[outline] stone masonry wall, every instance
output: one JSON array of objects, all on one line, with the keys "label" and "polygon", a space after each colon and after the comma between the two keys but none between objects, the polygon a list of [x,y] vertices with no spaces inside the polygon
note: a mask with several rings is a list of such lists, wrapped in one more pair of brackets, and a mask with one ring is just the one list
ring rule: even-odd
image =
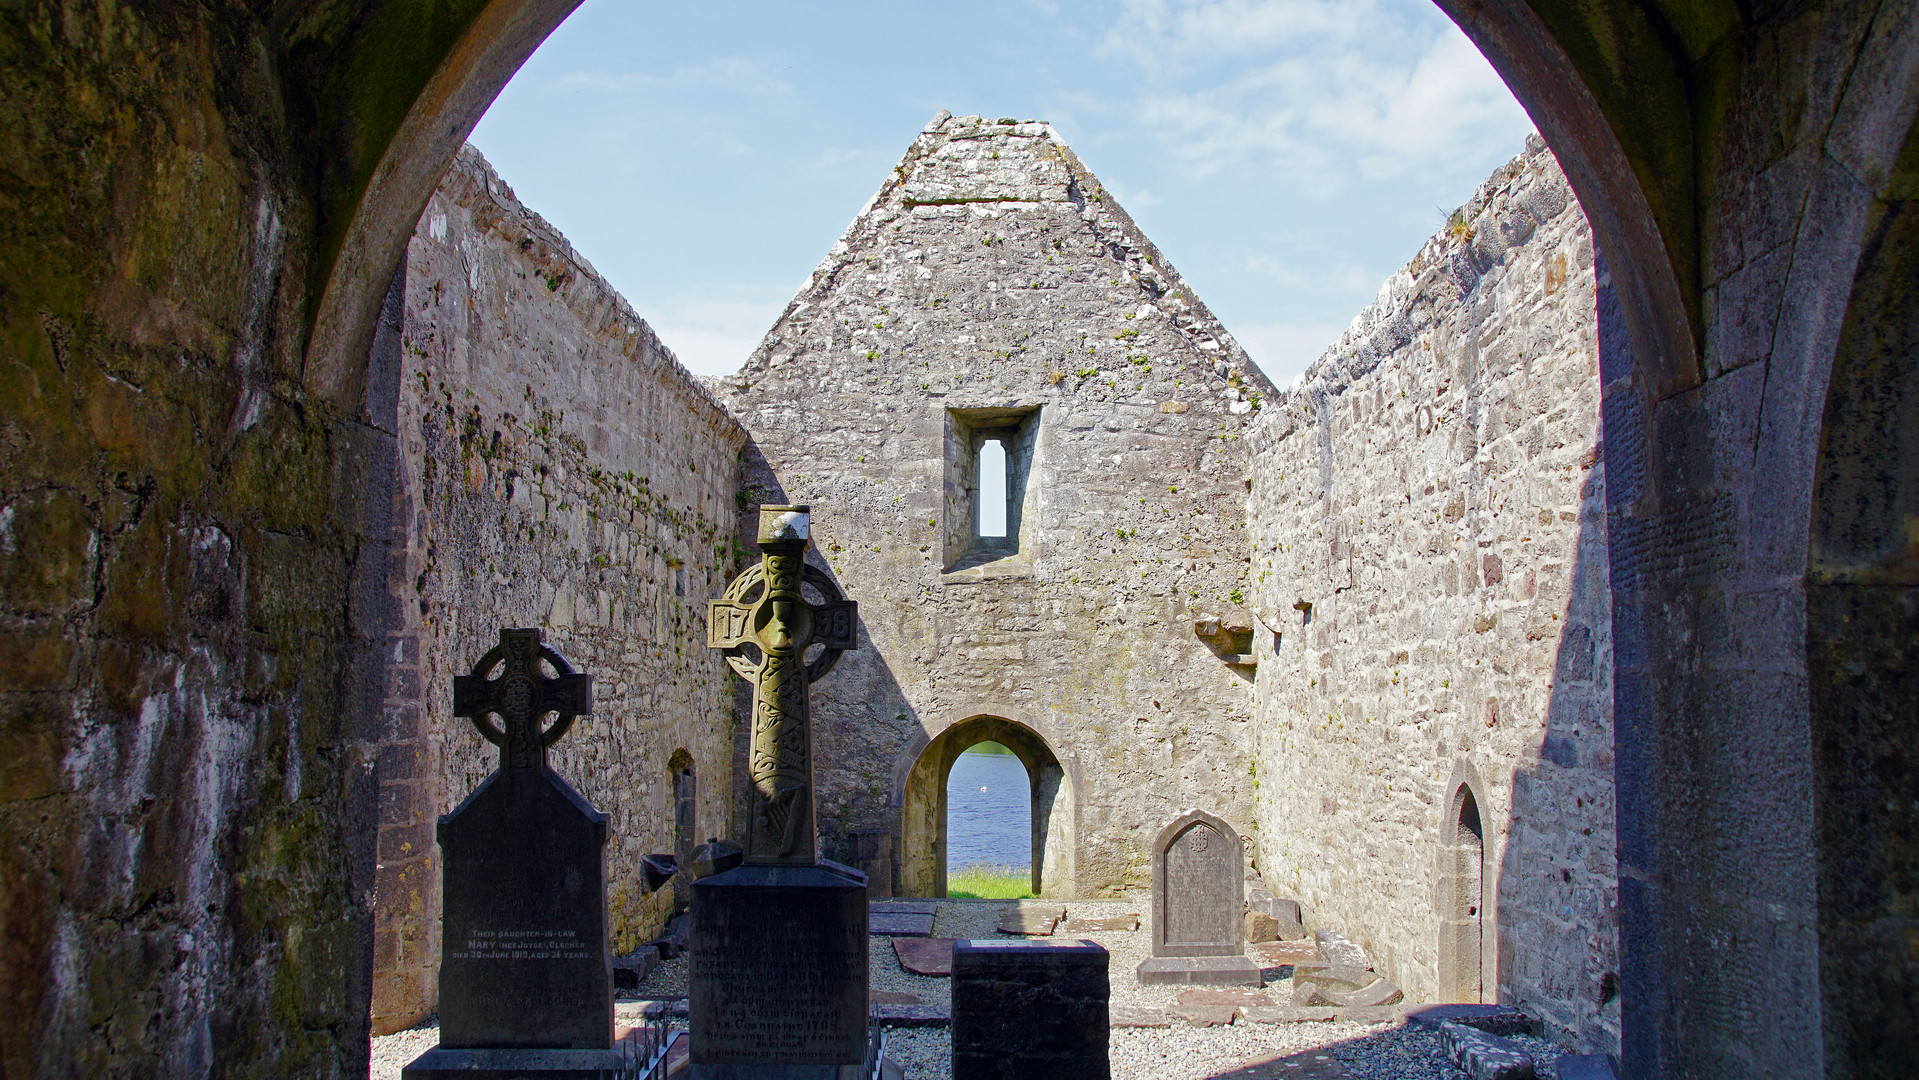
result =
[{"label": "stone masonry wall", "polygon": [[[893,830],[901,889],[932,889],[926,821],[901,820],[944,776],[914,767],[931,740],[971,717],[1002,717],[1038,734],[1070,780],[1055,827],[1072,872],[1048,887],[1090,896],[1149,884],[1148,847],[1160,826],[1191,807],[1209,810],[1251,832],[1249,670],[1229,666],[1230,641],[1195,637],[1197,619],[1244,624],[1246,431],[1270,386],[1164,259],[1046,124],[941,115],[922,134],[722,394],[754,439],[747,455],[747,503],[810,502],[820,562],[861,606],[861,646],[815,687],[817,797],[825,853],[847,859],[846,832],[861,827]],[[1026,422],[1014,455],[1031,461],[1014,551],[967,554],[973,531],[967,431]]]},{"label": "stone masonry wall", "polygon": [[1453,994],[1474,963],[1471,946],[1443,946],[1442,922],[1460,884],[1453,839],[1461,784],[1470,785],[1484,828],[1483,996],[1526,1005],[1590,1049],[1618,1048],[1611,653],[1594,298],[1604,286],[1586,222],[1552,156],[1534,137],[1524,154],[1496,172],[1284,397],[1261,412],[1250,506],[1259,642],[1257,752],[1260,863],[1269,883],[1298,895],[1312,924],[1340,929],[1362,944],[1415,1001]]},{"label": "stone masonry wall", "polygon": [[743,431],[556,231],[523,206],[470,146],[436,191],[410,244],[406,276],[400,419],[407,567],[399,583],[412,632],[396,646],[387,770],[383,774],[375,997],[375,1027],[392,1031],[432,1011],[438,955],[439,870],[432,826],[497,766],[498,751],[451,712],[451,679],[467,671],[506,626],[543,626],[549,643],[595,679],[595,711],[552,749],[552,767],[610,819],[609,903],[616,954],[658,932],[673,892],[637,895],[639,857],[674,848],[669,757],[684,750],[701,778],[698,835],[729,834],[727,796],[732,758],[732,677],[705,647],[705,603],[737,569],[732,533]]}]

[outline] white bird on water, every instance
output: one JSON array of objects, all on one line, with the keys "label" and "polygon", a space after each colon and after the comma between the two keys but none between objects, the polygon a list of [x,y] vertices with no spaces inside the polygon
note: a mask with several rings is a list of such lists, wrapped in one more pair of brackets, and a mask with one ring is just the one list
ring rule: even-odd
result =
[{"label": "white bird on water", "polygon": [[987,792],[988,788],[986,786],[982,786],[980,790],[982,793]]}]

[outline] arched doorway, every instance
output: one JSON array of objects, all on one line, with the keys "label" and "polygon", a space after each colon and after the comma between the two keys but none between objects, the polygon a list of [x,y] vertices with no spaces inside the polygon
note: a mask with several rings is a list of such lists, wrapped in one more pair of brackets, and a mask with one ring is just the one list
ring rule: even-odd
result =
[{"label": "arched doorway", "polygon": [[1032,849],[1031,890],[1042,897],[1065,898],[1074,895],[1074,801],[1072,780],[1044,738],[1025,724],[996,716],[977,715],[950,726],[921,748],[906,777],[902,796],[900,881],[903,896],[945,896],[947,891],[947,784],[955,762],[964,751],[983,742],[998,743],[1011,751],[1025,768],[1030,784]]},{"label": "arched doorway", "polygon": [[1485,843],[1480,801],[1469,781],[1454,784],[1442,836],[1438,896],[1439,915],[1439,986],[1443,1001],[1480,1002],[1484,996],[1484,943]]}]

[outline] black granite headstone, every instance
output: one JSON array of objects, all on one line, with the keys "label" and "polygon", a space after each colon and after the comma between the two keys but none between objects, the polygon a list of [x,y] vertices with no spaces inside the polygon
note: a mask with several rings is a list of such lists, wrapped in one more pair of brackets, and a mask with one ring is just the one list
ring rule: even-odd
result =
[{"label": "black granite headstone", "polygon": [[963,940],[955,942],[952,956],[951,1023],[953,1080],[1108,1080],[1110,1073],[1108,1050],[1110,990],[1107,949],[1087,940]]},{"label": "black granite headstone", "polygon": [[[550,1080],[614,1077],[629,1065],[628,1054],[614,1046],[611,963],[607,948],[604,853],[607,820],[547,766],[547,750],[577,717],[591,712],[591,676],[576,674],[537,629],[501,630],[500,643],[480,660],[472,675],[455,678],[455,714],[472,719],[485,738],[502,748],[502,765],[437,825],[443,861],[442,958],[439,976],[440,1045],[403,1069],[405,1080],[433,1080],[444,1077],[537,1076]],[[550,712],[558,718],[544,729],[537,723]]]},{"label": "black granite headstone", "polygon": [[821,865],[803,867],[749,864],[694,882],[689,972],[692,1076],[697,1080],[760,1078],[837,1080],[857,1076],[868,1051],[868,905],[865,880],[858,872]]},{"label": "black granite headstone", "polygon": [[1260,965],[1244,955],[1243,896],[1243,850],[1237,832],[1221,818],[1193,809],[1160,830],[1154,849],[1152,956],[1138,966],[1137,975],[1141,983],[1193,983],[1227,985],[1260,985]]}]

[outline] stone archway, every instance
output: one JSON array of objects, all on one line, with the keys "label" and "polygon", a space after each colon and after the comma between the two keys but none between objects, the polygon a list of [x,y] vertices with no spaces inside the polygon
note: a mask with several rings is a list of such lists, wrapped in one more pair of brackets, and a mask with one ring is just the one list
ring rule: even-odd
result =
[{"label": "stone archway", "polygon": [[964,750],[983,742],[996,742],[1010,749],[1025,767],[1031,784],[1032,858],[1032,892],[1051,898],[1069,898],[1075,895],[1075,803],[1072,780],[1044,738],[1027,725],[998,716],[976,715],[948,727],[921,748],[906,775],[902,794],[900,883],[902,895],[939,897],[946,894],[947,780],[955,761]]},{"label": "stone archway", "polygon": [[1483,800],[1476,790],[1476,777],[1456,778],[1450,785],[1442,824],[1436,904],[1439,916],[1438,983],[1442,1001],[1481,1002],[1485,995],[1486,921],[1485,917],[1486,875],[1485,829],[1482,814]]}]

